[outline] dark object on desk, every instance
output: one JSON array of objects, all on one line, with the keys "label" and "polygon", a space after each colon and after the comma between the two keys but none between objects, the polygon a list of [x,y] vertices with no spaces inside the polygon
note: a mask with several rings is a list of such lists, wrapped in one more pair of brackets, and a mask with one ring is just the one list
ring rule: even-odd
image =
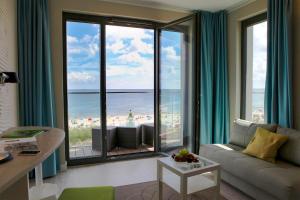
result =
[{"label": "dark object on desk", "polygon": [[20,152],[19,155],[29,155],[29,156],[38,154],[40,151],[38,150],[24,150]]},{"label": "dark object on desk", "polygon": [[0,164],[11,160],[13,159],[13,155],[12,157],[11,153],[7,152],[1,152],[0,155]]},{"label": "dark object on desk", "polygon": [[11,83],[18,83],[20,82],[18,76],[16,72],[0,72],[0,84]]}]

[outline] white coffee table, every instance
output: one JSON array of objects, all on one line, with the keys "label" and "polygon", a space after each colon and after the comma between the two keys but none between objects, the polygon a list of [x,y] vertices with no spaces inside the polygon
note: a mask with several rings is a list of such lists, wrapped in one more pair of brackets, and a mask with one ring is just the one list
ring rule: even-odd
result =
[{"label": "white coffee table", "polygon": [[168,185],[180,194],[181,199],[186,200],[188,195],[208,189],[213,189],[215,190],[213,199],[217,200],[219,199],[220,191],[220,164],[199,156],[200,163],[204,163],[197,167],[183,167],[178,165],[169,157],[159,158],[157,161],[157,176],[159,196],[159,200],[162,200],[163,196],[163,183]]}]

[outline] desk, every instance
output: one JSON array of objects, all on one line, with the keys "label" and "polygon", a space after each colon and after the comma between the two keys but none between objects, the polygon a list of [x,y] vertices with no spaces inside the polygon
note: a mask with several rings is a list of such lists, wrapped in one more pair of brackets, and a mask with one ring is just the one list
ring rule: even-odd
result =
[{"label": "desk", "polygon": [[[37,141],[41,152],[34,156],[20,156],[16,154],[13,154],[14,159],[6,163],[0,165],[0,200],[29,200],[29,194],[28,173],[46,159],[61,145],[64,140],[65,135],[64,131],[59,129],[53,128],[48,129],[48,131],[37,136]],[[40,127],[26,127],[26,129],[32,128],[33,129],[42,128]],[[18,129],[24,129],[21,127],[19,128],[10,129],[7,131]]]}]

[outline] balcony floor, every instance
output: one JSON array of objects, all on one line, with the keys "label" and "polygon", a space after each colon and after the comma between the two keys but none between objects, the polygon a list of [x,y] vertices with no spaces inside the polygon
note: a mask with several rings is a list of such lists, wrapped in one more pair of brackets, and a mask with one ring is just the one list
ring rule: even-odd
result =
[{"label": "balcony floor", "polygon": [[[74,146],[70,147],[70,158],[88,157],[97,156],[101,156],[101,151],[97,151],[93,150],[91,145],[85,145],[83,146]],[[136,149],[131,149],[119,147],[120,148],[115,148],[111,151],[107,152],[108,156],[113,156],[129,154],[147,152],[154,151],[154,147],[149,145],[143,145]]]}]

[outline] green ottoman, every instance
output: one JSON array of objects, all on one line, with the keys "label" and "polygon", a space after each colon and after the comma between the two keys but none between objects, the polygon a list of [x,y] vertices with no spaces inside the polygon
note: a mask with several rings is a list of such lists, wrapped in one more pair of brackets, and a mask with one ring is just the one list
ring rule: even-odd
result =
[{"label": "green ottoman", "polygon": [[114,188],[110,186],[102,186],[98,187],[94,187],[78,188],[68,188],[64,190],[59,198],[59,200],[114,200]]}]

